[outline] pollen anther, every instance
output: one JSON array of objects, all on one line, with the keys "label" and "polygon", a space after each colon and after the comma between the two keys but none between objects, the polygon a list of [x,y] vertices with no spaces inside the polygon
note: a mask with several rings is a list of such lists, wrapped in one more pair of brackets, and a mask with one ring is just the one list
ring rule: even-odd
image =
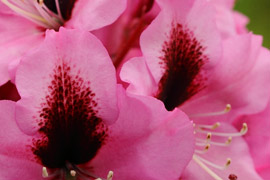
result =
[{"label": "pollen anther", "polygon": [[226,104],[226,106],[224,110],[215,112],[204,113],[192,114],[188,116],[192,118],[195,117],[202,117],[217,116],[227,114],[229,111],[230,113],[231,108],[232,108],[230,104]]},{"label": "pollen anther", "polygon": [[70,175],[74,177],[76,176],[76,171],[74,170],[70,170]]},{"label": "pollen anther", "polygon": [[43,167],[42,170],[42,177],[47,178],[49,175],[46,167]]}]

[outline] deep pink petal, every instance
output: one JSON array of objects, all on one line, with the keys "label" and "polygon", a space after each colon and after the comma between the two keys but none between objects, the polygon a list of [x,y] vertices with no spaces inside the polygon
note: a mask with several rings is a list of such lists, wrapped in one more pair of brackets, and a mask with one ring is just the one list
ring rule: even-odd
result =
[{"label": "deep pink petal", "polygon": [[1,124],[0,139],[1,148],[0,149],[0,168],[1,166],[0,176],[2,179],[9,180],[19,179],[26,180],[33,179],[42,180],[42,167],[36,163],[35,163],[28,143],[31,142],[31,138],[20,131],[15,121],[15,103],[11,101],[0,101],[0,120]]},{"label": "deep pink petal", "polygon": [[188,119],[187,116],[178,110],[168,113],[161,102],[153,98],[149,97],[128,96],[126,97],[122,97],[120,116],[116,123],[109,127],[111,133],[107,144],[101,149],[96,157],[90,164],[99,176],[105,176],[109,170],[113,170],[115,178],[121,180],[128,179],[133,180],[137,179],[146,180],[159,180],[168,179],[173,180],[179,179],[180,174],[190,159],[193,153],[193,129],[191,123]]},{"label": "deep pink petal", "polygon": [[[22,61],[17,72],[16,84],[22,99],[17,103],[16,118],[21,129],[30,134],[35,132],[37,128],[37,120],[39,117],[44,103],[49,103],[48,98],[56,91],[66,93],[71,93],[79,91],[80,88],[87,90],[86,96],[91,96],[95,100],[91,101],[93,110],[98,111],[97,115],[105,121],[111,123],[116,120],[118,115],[116,97],[116,84],[115,71],[111,61],[105,49],[99,41],[94,36],[87,32],[78,30],[68,30],[61,28],[59,32],[47,31],[45,41],[40,47],[40,48],[25,57]],[[64,83],[71,83],[71,88],[78,88],[73,91],[70,89],[68,84],[64,86]],[[64,78],[61,85],[57,78],[59,76]],[[58,99],[54,99],[51,103],[57,103]],[[61,89],[53,89],[57,87]],[[55,84],[56,81],[60,84]],[[86,89],[90,87],[89,91]]]},{"label": "deep pink petal", "polygon": [[76,28],[88,30],[88,31],[100,28],[110,24],[114,22],[121,14],[125,9],[126,7],[126,0],[90,0],[92,1],[86,0],[80,0],[76,2],[76,3],[73,10],[71,19],[64,25],[67,27]]}]

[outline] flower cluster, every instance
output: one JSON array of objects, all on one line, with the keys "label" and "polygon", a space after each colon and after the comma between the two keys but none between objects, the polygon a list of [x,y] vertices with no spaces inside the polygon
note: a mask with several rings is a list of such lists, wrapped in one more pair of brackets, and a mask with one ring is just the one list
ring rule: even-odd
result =
[{"label": "flower cluster", "polygon": [[262,37],[249,32],[245,27],[248,21],[245,16],[233,10],[234,0],[0,0],[0,96],[0,121],[1,125],[0,138],[0,179],[7,180],[113,180],[209,180],[266,179],[270,178],[270,97],[270,51],[262,46]]}]

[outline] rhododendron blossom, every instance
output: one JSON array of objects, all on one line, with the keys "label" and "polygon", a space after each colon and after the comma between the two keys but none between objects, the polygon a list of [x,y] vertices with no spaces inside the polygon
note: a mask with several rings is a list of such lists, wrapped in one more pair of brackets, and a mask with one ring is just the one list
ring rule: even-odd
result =
[{"label": "rhododendron blossom", "polygon": [[[234,0],[71,0],[0,0],[0,45],[0,122],[2,126],[0,133],[0,179],[9,180],[19,179],[78,180],[229,180],[251,179],[256,180],[269,178],[269,145],[270,135],[266,132],[269,127],[270,77],[270,50],[262,47],[262,37],[248,32],[246,25],[248,21],[247,17],[233,10]],[[1,99],[9,99],[15,102]]]},{"label": "rhododendron blossom", "polygon": [[[60,33],[52,31],[47,31],[44,43],[36,50],[26,55],[22,60],[17,70],[16,83],[21,99],[16,104],[6,101],[1,103],[1,118],[5,131],[0,133],[0,140],[4,147],[0,153],[5,158],[0,160],[2,170],[0,174],[4,179],[62,179],[93,179],[106,177],[110,180],[113,172],[115,179],[178,179],[192,156],[194,147],[193,128],[187,116],[179,110],[168,113],[161,103],[153,98],[125,95],[125,91],[121,87],[117,87],[114,67],[104,47],[94,36],[87,32],[76,30],[67,30],[60,27]],[[11,131],[12,138],[6,142]],[[21,177],[20,172],[27,175]],[[13,145],[19,147],[13,150]],[[15,167],[9,170],[9,166]],[[3,115],[8,112],[7,116]]]},{"label": "rhododendron blossom", "polygon": [[[120,76],[122,80],[130,84],[127,90],[132,93],[156,97],[162,101],[168,111],[178,108],[182,109],[194,122],[194,129],[196,140],[196,149],[192,161],[182,179],[197,179],[202,175],[207,179],[211,176],[216,179],[223,179],[228,177],[231,172],[231,177],[260,179],[254,168],[245,140],[241,138],[247,131],[247,124],[243,122],[243,127],[238,134],[230,123],[238,116],[242,114],[250,114],[261,111],[266,105],[269,98],[269,84],[270,78],[269,69],[270,65],[269,56],[261,47],[261,38],[248,33],[239,35],[233,34],[225,38],[221,38],[222,31],[216,27],[215,8],[203,1],[164,1],[160,0],[161,12],[153,21],[142,34],[140,44],[144,56],[132,59],[123,66]],[[197,166],[201,167],[201,173],[192,173]],[[243,149],[242,159],[237,158],[240,154],[236,149]],[[231,161],[235,163],[230,168]],[[223,122],[222,127],[216,128]],[[249,166],[242,165],[249,162]],[[231,143],[235,138],[237,142]],[[244,168],[235,170],[240,166]],[[212,136],[213,141],[209,140]]]},{"label": "rhododendron blossom", "polygon": [[16,67],[21,56],[27,51],[39,45],[44,39],[46,29],[53,29],[57,31],[61,26],[68,28],[84,29],[90,31],[107,25],[115,21],[124,10],[126,6],[126,0],[90,0],[92,1],[84,0],[72,0],[68,1],[64,0],[21,0],[1,0],[0,13],[0,21],[2,25],[0,29],[0,50],[1,54],[0,63],[0,75],[1,73],[0,85],[1,85],[11,78],[13,80]]}]

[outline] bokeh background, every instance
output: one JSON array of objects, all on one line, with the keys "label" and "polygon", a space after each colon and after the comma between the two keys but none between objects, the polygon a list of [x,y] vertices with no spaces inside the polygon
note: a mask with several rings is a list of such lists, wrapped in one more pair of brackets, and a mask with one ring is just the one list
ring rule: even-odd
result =
[{"label": "bokeh background", "polygon": [[260,34],[264,36],[264,40],[263,45],[268,48],[270,48],[270,0],[236,0],[235,9],[249,17],[250,21],[247,27],[248,27],[249,30],[253,31],[254,34]]}]

